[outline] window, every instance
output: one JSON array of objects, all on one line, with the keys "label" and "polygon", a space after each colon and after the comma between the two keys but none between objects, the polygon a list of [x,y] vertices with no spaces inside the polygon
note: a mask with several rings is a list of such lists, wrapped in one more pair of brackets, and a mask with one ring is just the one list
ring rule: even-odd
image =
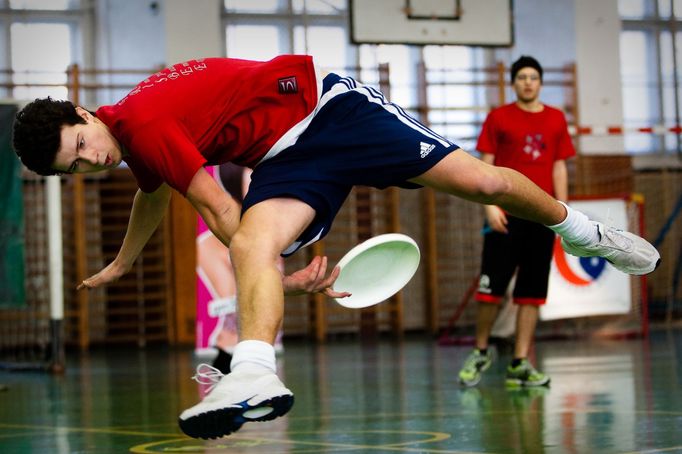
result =
[{"label": "window", "polygon": [[313,56],[316,64],[331,71],[338,70],[349,65],[349,55],[347,55],[348,43],[345,28],[329,24],[329,26],[320,25],[298,26],[294,27],[294,53],[301,54],[308,54]]},{"label": "window", "polygon": [[261,0],[257,1],[247,0],[225,0],[224,5],[227,12],[234,13],[271,13],[279,11],[285,3],[281,0]]},{"label": "window", "polygon": [[0,0],[0,30],[8,40],[4,53],[0,53],[0,68],[12,69],[12,74],[5,73],[3,82],[6,88],[0,90],[0,97],[7,97],[28,100],[38,97],[52,96],[63,100],[69,96],[66,85],[66,71],[69,65],[81,60],[80,32],[83,13],[80,0]]},{"label": "window", "polygon": [[38,10],[65,10],[72,6],[70,0],[9,0],[9,5],[11,9]]},{"label": "window", "polygon": [[[419,109],[419,62],[424,61],[427,68],[462,69],[470,68],[485,51],[462,46],[356,45],[350,42],[348,0],[225,0],[223,17],[227,57],[266,60],[285,53],[312,54],[317,64],[326,70],[333,71],[359,79],[363,83],[378,87],[380,82],[379,65],[387,65],[389,69],[390,92],[386,94],[389,100],[398,104],[415,117],[432,123],[434,130],[461,143],[463,138],[473,138],[464,144],[470,146],[478,131],[481,113],[471,110],[464,112],[464,108],[475,105],[474,98],[483,96],[472,85],[461,85],[448,87],[446,92],[433,89],[427,100],[438,108],[431,109],[428,118],[421,118]],[[470,73],[460,81],[472,81]]]},{"label": "window", "polygon": [[[682,26],[682,0],[619,0],[619,9],[622,20],[622,28],[620,40],[621,52],[621,72],[623,92],[624,125],[626,129],[657,126],[668,128],[680,125],[682,94],[682,42]],[[637,154],[676,154],[682,157],[682,146],[680,134],[669,131],[663,134],[625,133],[625,151]]]},{"label": "window", "polygon": [[[53,84],[67,84],[65,70],[72,61],[69,26],[62,24],[38,23],[22,23],[16,22],[11,25],[10,30],[11,52],[11,67],[14,72],[12,81],[20,86],[14,87],[13,98],[29,100],[39,97],[52,96],[59,99],[66,99],[68,95],[66,86],[49,86]],[[34,84],[39,86],[21,86],[21,84]]]},{"label": "window", "polygon": [[326,14],[333,15],[344,12],[347,8],[346,4],[348,0],[293,0],[292,4],[294,13],[301,13]]},{"label": "window", "polygon": [[368,84],[378,86],[379,80],[375,70],[381,64],[388,65],[389,71],[390,93],[386,93],[389,100],[401,106],[414,117],[419,118],[417,92],[417,66],[419,59],[419,48],[402,45],[360,45],[360,65],[364,73],[363,79]]},{"label": "window", "polygon": [[474,151],[480,127],[487,113],[477,108],[485,103],[485,89],[474,84],[484,76],[472,69],[476,67],[476,60],[480,52],[471,47],[461,46],[424,46],[424,63],[428,76],[427,94],[429,109],[429,123],[435,131],[452,140],[465,149]]},{"label": "window", "polygon": [[226,44],[227,50],[227,55],[234,58],[240,58],[258,60],[269,60],[279,54],[283,45],[280,40],[280,36],[277,25],[252,25],[244,24],[242,25],[229,25],[226,30],[227,36]]},{"label": "window", "polygon": [[354,54],[348,45],[346,0],[266,0],[255,2],[251,0],[224,0],[225,11],[223,17],[226,36],[226,51],[227,57],[266,60],[281,54],[292,53],[303,53],[313,55],[320,65],[332,69],[336,69],[354,65]]}]

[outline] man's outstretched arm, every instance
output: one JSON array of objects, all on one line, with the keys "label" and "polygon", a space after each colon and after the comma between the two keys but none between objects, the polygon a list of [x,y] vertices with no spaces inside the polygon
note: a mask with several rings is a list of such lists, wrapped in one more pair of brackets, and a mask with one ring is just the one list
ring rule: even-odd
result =
[{"label": "man's outstretched arm", "polygon": [[168,208],[171,192],[171,188],[163,183],[154,193],[146,193],[138,190],[134,198],[127,230],[121,247],[115,259],[100,272],[86,279],[79,285],[77,289],[98,287],[116,281],[124,274],[128,272],[146,244],[162,220]]}]

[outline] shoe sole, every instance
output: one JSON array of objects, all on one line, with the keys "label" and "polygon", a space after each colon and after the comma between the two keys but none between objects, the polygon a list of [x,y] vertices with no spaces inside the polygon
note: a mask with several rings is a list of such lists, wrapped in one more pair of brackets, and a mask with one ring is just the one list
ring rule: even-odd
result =
[{"label": "shoe sole", "polygon": [[627,269],[623,269],[621,268],[609,259],[605,258],[608,262],[621,272],[632,275],[639,276],[650,274],[658,268],[661,262],[661,258],[658,258],[656,262],[653,267],[649,267],[644,269],[635,270]]},{"label": "shoe sole", "polygon": [[573,246],[569,243],[562,241],[562,249],[569,254],[578,257],[601,257],[608,261],[612,265],[621,272],[632,275],[646,275],[651,273],[657,269],[661,262],[660,254],[656,253],[658,256],[655,263],[643,268],[634,269],[618,265],[611,260],[610,258],[593,251],[588,252],[578,247]]},{"label": "shoe sole", "polygon": [[505,382],[508,388],[520,388],[527,387],[525,388],[540,387],[548,387],[550,383],[551,379],[548,378],[545,382],[536,382],[538,383],[530,382],[526,382],[520,379],[513,379],[507,378]]},{"label": "shoe sole", "polygon": [[[292,408],[294,401],[294,395],[285,395],[271,398],[262,402],[255,406],[249,406],[246,402],[242,402],[240,407],[232,407],[210,411],[193,416],[184,420],[179,418],[178,423],[182,431],[187,435],[194,438],[209,439],[215,439],[232,433],[240,429],[245,422],[258,422],[269,421],[284,415]],[[259,416],[260,411],[269,408],[273,411]],[[248,415],[253,413],[253,417]]]}]

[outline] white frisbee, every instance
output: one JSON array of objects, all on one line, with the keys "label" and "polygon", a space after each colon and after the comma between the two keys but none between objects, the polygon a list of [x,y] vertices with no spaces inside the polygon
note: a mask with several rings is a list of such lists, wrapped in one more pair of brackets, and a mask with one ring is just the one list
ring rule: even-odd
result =
[{"label": "white frisbee", "polygon": [[384,301],[402,289],[414,275],[418,267],[420,259],[419,247],[414,240],[404,234],[393,233],[379,235],[369,239],[352,248],[338,263],[341,270],[339,276],[335,282],[333,288],[338,291],[351,292],[351,296],[343,298],[335,298],[340,305],[350,308],[364,308]]}]

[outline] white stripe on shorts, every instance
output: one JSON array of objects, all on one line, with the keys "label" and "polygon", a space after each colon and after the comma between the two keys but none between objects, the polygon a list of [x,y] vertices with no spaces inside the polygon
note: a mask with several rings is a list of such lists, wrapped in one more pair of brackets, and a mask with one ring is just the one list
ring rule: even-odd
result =
[{"label": "white stripe on shorts", "polygon": [[[308,126],[316,114],[332,99],[341,94],[354,91],[366,97],[368,101],[381,106],[388,112],[392,114],[405,125],[438,142],[445,147],[451,147],[453,143],[429,129],[408,114],[399,106],[388,101],[381,92],[371,87],[361,84],[349,77],[342,77],[339,81],[332,86],[329,91],[323,94],[314,110],[304,119],[295,125],[279,139],[259,162],[262,162],[273,157],[286,148],[295,144],[300,136]],[[316,68],[318,87],[318,93],[322,92],[322,83],[323,77]]]},{"label": "white stripe on shorts", "polygon": [[[419,122],[414,118],[405,112],[402,107],[388,101],[380,91],[372,87],[366,86],[360,86],[355,91],[366,95],[371,102],[381,105],[389,112],[396,116],[399,120],[408,126],[420,132],[426,136],[439,142],[442,146],[447,147],[454,145],[454,144],[445,138],[437,134]],[[367,93],[362,93],[364,89]]]}]

